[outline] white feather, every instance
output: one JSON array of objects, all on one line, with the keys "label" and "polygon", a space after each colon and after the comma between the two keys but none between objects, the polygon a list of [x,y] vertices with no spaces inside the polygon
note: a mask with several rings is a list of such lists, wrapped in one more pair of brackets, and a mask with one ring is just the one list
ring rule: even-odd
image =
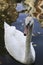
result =
[{"label": "white feather", "polygon": [[[5,41],[5,46],[7,50],[11,56],[20,62],[26,64],[32,63],[29,60],[31,60],[32,57],[32,62],[35,61],[35,51],[30,41],[30,47],[28,49],[30,49],[30,51],[29,54],[28,54],[29,56],[26,57],[25,55],[26,55],[26,38],[27,38],[27,36],[24,36],[24,34],[22,32],[16,29],[16,27],[15,26],[11,26],[7,24],[6,22],[4,22],[4,41]],[[29,20],[29,18],[26,19],[26,24],[27,24],[27,19]],[[28,63],[25,58],[28,58]],[[31,56],[31,58],[29,56]],[[31,18],[30,18],[31,19]],[[32,23],[31,23],[32,24]],[[30,55],[29,54],[30,54]],[[29,58],[28,57],[29,57]]]}]

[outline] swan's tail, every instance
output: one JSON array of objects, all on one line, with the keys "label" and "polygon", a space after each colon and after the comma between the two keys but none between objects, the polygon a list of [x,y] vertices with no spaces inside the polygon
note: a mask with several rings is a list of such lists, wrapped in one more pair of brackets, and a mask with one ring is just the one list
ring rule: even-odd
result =
[{"label": "swan's tail", "polygon": [[5,30],[9,27],[11,26],[9,25],[5,22],[4,23],[4,30]]}]

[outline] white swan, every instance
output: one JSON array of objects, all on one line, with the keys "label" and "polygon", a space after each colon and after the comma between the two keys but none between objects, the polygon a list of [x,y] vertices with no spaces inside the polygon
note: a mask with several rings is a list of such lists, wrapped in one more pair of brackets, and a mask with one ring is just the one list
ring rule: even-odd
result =
[{"label": "white swan", "polygon": [[[8,25],[5,21],[4,24],[4,34],[5,46],[10,55],[17,60],[22,63],[27,64],[33,63],[35,60],[35,51],[33,47],[31,42],[32,32],[33,25],[34,21],[33,18],[28,16],[27,18],[26,16],[25,23],[25,29],[26,27],[24,34],[20,31],[15,28],[17,27],[13,26]],[[26,31],[26,29],[27,29],[27,30]],[[26,35],[26,36],[25,37],[25,35]]]}]

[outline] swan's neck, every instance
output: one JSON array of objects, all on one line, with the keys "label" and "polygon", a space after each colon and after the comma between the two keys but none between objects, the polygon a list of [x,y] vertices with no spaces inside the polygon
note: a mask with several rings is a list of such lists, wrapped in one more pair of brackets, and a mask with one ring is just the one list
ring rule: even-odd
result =
[{"label": "swan's neck", "polygon": [[28,61],[28,57],[30,53],[31,43],[30,45],[31,41],[32,35],[33,24],[32,27],[29,29],[26,40],[26,49],[25,53],[26,51],[25,56],[26,61]]}]

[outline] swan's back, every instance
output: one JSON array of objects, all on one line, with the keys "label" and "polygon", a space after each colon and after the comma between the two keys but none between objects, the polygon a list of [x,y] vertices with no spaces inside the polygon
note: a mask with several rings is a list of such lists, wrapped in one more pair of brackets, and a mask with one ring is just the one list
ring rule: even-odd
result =
[{"label": "swan's back", "polygon": [[20,62],[24,62],[25,54],[25,46],[26,38],[23,34],[23,33],[16,29],[15,26],[10,26],[6,23],[4,23],[4,27],[5,31],[4,35],[5,45],[7,50],[12,57],[20,61]]},{"label": "swan's back", "polygon": [[[29,43],[29,40],[28,41],[26,40],[27,36],[24,36],[24,34],[22,32],[16,29],[16,27],[15,26],[11,26],[6,23],[4,23],[4,31],[6,31],[4,33],[5,46],[7,50],[11,56],[20,62],[25,64],[28,64],[34,61],[35,60],[35,52],[33,46],[30,43],[32,42]],[[27,49],[26,45],[28,46],[28,50],[26,50]],[[30,49],[30,52],[28,52],[29,50]],[[32,47],[30,48],[30,46]],[[27,56],[27,55],[29,55]],[[30,61],[32,61],[30,62]],[[27,42],[26,41],[27,41]],[[28,43],[27,43],[28,42]],[[30,45],[29,44],[30,44]],[[29,45],[29,46],[28,45]],[[33,53],[34,53],[34,54]]]}]

